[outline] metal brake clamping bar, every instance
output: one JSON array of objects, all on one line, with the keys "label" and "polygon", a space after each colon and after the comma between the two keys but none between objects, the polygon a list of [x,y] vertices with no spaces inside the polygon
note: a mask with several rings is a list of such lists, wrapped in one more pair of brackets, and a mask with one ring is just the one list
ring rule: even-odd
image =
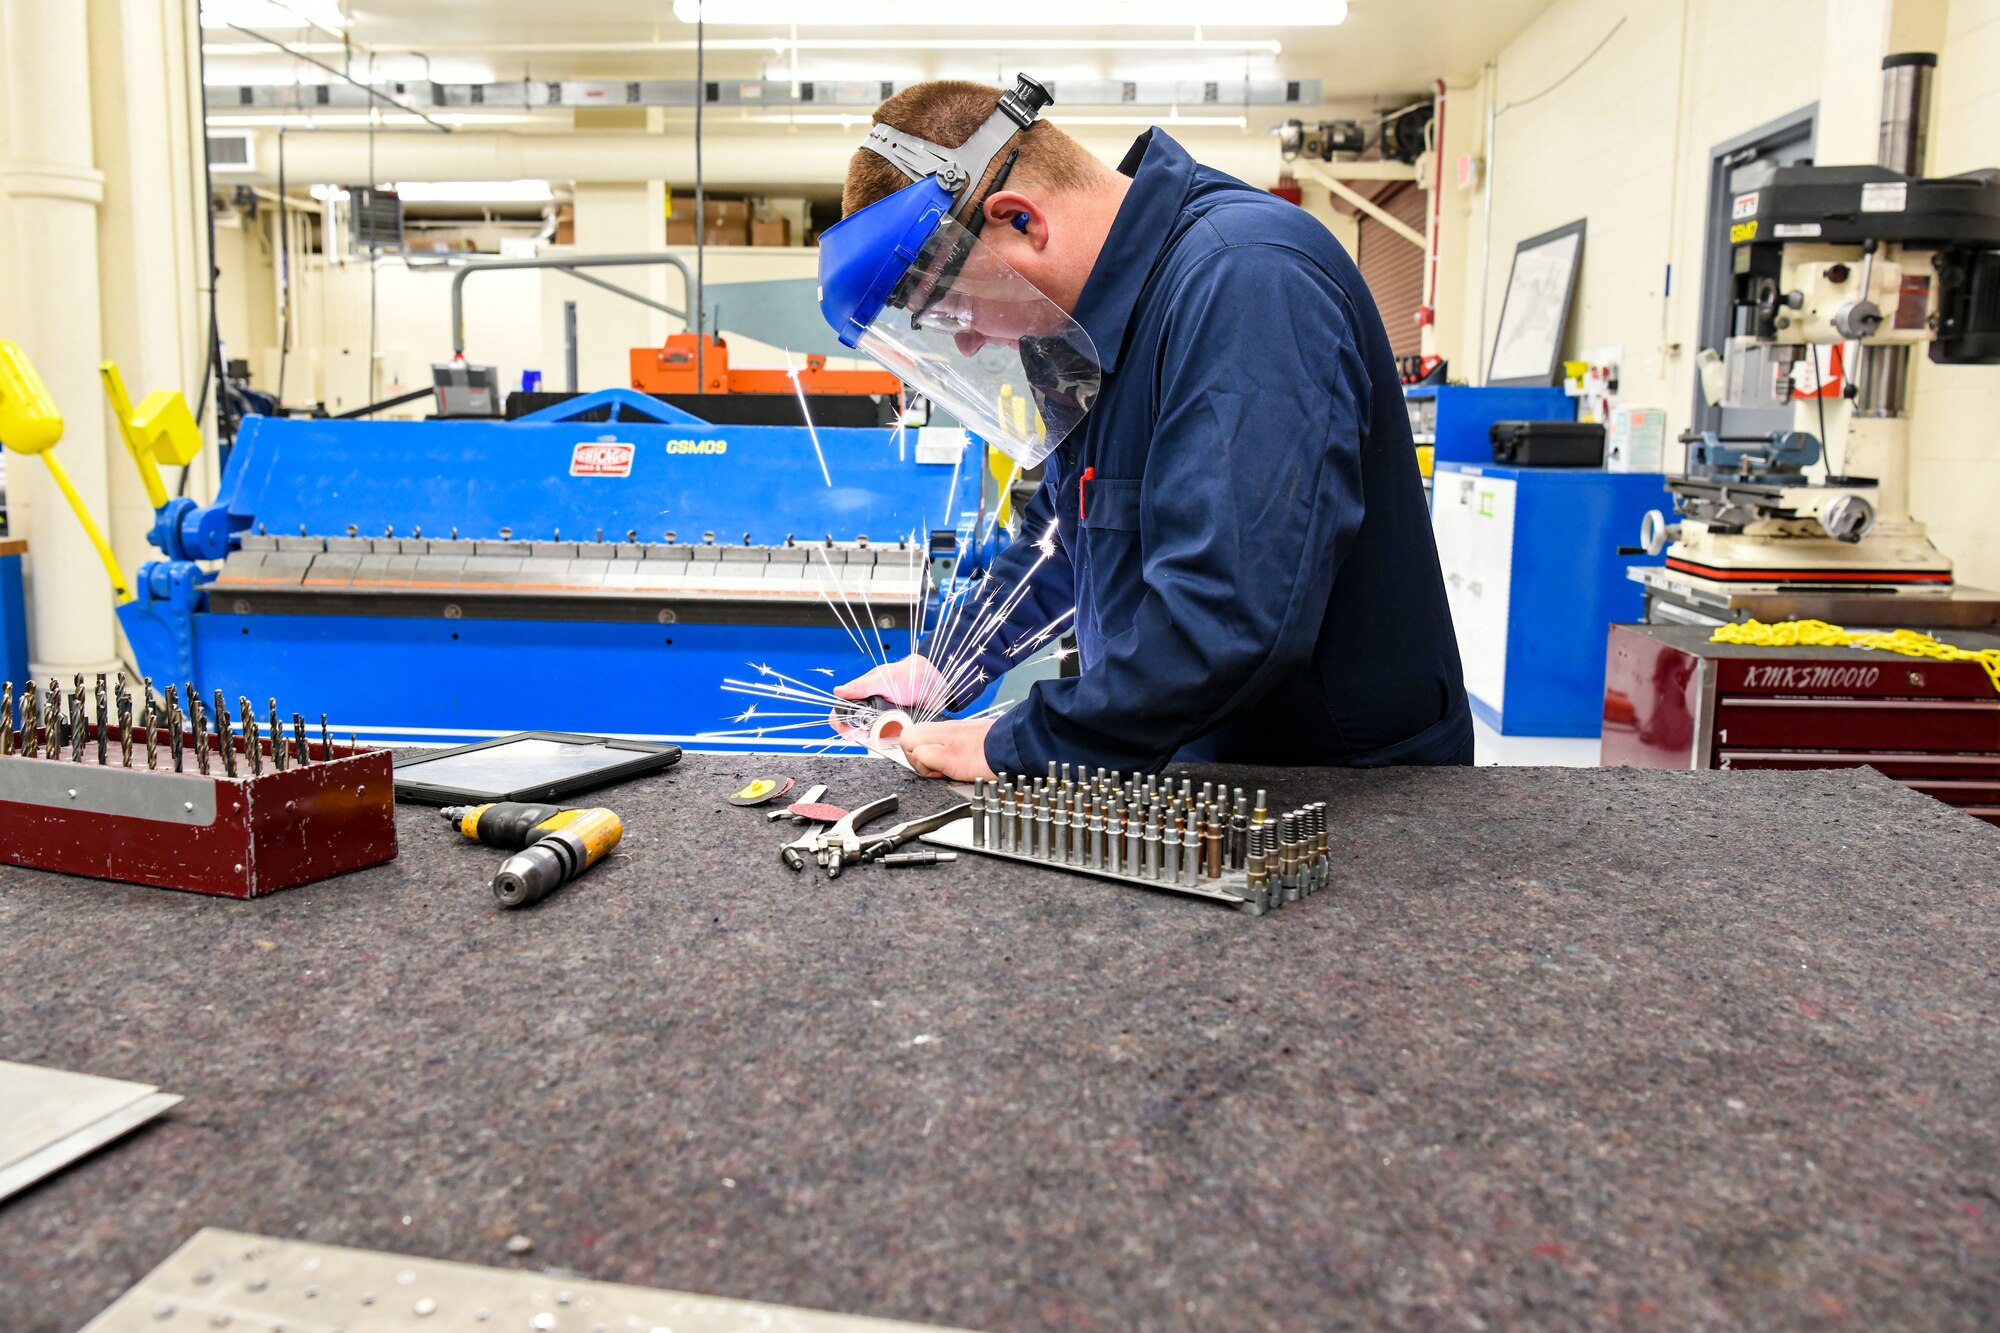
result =
[{"label": "metal brake clamping bar", "polygon": [[958,804],[932,815],[902,822],[867,843],[859,852],[859,860],[864,863],[874,861],[924,833],[932,832],[968,815],[974,808],[970,802]]}]

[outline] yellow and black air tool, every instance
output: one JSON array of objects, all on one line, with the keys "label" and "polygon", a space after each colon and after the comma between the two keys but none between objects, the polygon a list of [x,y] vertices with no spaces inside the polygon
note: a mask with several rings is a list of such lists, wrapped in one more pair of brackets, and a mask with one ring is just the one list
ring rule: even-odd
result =
[{"label": "yellow and black air tool", "polygon": [[623,824],[615,813],[605,808],[567,808],[549,804],[501,801],[482,805],[444,808],[440,814],[468,839],[516,852],[503,863],[492,882],[493,893],[503,907],[514,908],[536,903],[607,856],[622,840]]}]

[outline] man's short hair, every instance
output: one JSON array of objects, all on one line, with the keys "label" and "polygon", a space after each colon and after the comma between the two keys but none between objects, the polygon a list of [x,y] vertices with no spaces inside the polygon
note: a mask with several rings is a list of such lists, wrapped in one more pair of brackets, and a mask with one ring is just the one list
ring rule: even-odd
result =
[{"label": "man's short hair", "polygon": [[[871,120],[949,148],[961,147],[993,113],[1003,92],[1000,88],[967,81],[939,80],[916,84],[891,97],[877,108]],[[1057,190],[1080,188],[1088,183],[1097,162],[1081,144],[1049,122],[1039,120],[1015,137],[995,158],[984,177],[963,199],[957,213],[963,223],[1011,151],[1019,150],[1008,186],[1030,185]],[[847,171],[842,200],[843,216],[850,215],[911,183],[895,165],[867,148],[856,150]]]}]

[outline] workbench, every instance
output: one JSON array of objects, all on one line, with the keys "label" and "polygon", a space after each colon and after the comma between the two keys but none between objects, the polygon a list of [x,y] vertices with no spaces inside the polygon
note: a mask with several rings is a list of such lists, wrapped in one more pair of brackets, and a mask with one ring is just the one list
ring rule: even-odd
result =
[{"label": "workbench", "polygon": [[[1871,773],[1485,769],[1194,773],[1331,805],[1336,888],[1263,917],[982,858],[934,868],[792,875],[777,860],[784,827],[724,802],[765,760],[691,755],[675,771],[602,794],[628,824],[620,852],[534,909],[502,913],[485,887],[500,854],[456,839],[432,810],[403,807],[394,863],[263,899],[234,901],[0,869],[0,1057],[144,1081],[187,1099],[155,1122],[0,1207],[0,1322],[13,1333],[74,1331],[202,1226],[974,1328],[1695,1325],[1993,1327],[2000,1300],[2000,832]],[[937,808],[951,793],[874,761],[791,761],[783,771],[847,804],[900,788],[906,813]]]}]

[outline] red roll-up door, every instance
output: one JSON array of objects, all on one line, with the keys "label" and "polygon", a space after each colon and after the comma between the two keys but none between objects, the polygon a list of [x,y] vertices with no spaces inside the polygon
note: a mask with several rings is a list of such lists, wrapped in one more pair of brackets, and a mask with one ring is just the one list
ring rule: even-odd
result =
[{"label": "red roll-up door", "polygon": [[[1396,356],[1410,356],[1419,353],[1419,327],[1416,321],[1422,298],[1425,251],[1364,213],[1358,214],[1357,265],[1377,304]],[[1427,194],[1412,181],[1387,182],[1374,197],[1378,206],[1421,234],[1426,229]]]}]

